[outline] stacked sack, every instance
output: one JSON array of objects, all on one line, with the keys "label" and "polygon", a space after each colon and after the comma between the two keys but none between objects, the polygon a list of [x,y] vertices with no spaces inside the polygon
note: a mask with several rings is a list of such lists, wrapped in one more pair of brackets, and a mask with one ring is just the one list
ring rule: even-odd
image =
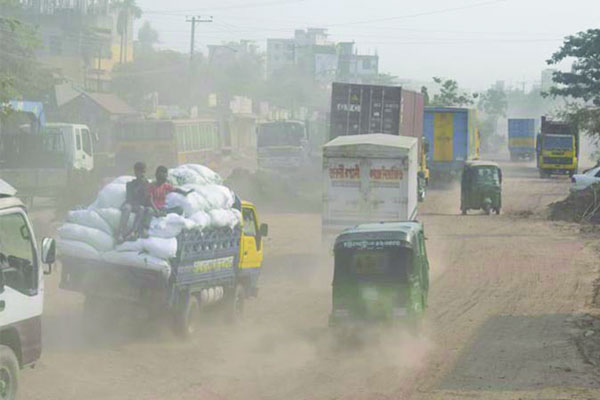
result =
[{"label": "stacked sack", "polygon": [[[182,216],[174,214],[152,219],[148,238],[116,245],[115,238],[120,222],[121,216],[120,208],[124,204],[126,195],[126,183],[136,178],[129,176],[123,176],[116,179],[101,189],[94,203],[86,209],[74,210],[68,213],[66,223],[58,229],[59,237],[58,245],[61,255],[94,260],[101,260],[111,264],[118,264],[158,270],[167,276],[171,273],[168,260],[175,257],[177,252],[177,237],[183,230],[220,228],[225,227],[233,228],[241,223],[241,212],[232,208],[236,197],[231,190],[223,186],[221,177],[209,168],[195,164],[186,164],[170,170],[168,180],[172,184],[185,190],[194,189],[187,197],[177,193],[167,194],[167,208],[180,207],[185,212]],[[132,227],[135,216],[132,214],[128,223],[128,228]]]}]

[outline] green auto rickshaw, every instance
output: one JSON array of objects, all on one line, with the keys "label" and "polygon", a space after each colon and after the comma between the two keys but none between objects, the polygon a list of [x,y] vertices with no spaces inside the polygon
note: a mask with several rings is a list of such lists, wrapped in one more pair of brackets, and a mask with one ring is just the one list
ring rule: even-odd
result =
[{"label": "green auto rickshaw", "polygon": [[485,161],[469,161],[465,163],[461,180],[461,210],[463,215],[467,214],[467,211],[471,209],[480,209],[489,215],[493,210],[496,214],[500,214],[502,205],[501,196],[502,172],[497,163]]},{"label": "green auto rickshaw", "polygon": [[389,222],[360,225],[345,231],[336,238],[334,249],[335,258],[332,297],[332,310],[329,321],[331,327],[369,327],[371,323],[381,324],[404,325],[409,329],[418,327],[427,305],[429,282],[429,265],[426,251],[423,225],[418,222]]}]

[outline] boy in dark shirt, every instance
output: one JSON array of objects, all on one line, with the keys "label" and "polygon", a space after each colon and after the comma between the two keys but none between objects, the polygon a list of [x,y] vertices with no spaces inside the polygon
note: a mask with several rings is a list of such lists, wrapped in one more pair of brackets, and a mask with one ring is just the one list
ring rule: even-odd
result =
[{"label": "boy in dark shirt", "polygon": [[[130,239],[135,239],[134,234],[138,234],[142,227],[142,223],[146,212],[146,208],[149,204],[148,189],[150,184],[145,177],[146,171],[146,165],[142,162],[137,162],[134,166],[134,173],[136,178],[126,184],[126,200],[121,209],[121,216],[119,228],[116,237],[119,244],[125,240]],[[127,225],[132,211],[135,215],[134,223],[131,230],[127,231]]]}]

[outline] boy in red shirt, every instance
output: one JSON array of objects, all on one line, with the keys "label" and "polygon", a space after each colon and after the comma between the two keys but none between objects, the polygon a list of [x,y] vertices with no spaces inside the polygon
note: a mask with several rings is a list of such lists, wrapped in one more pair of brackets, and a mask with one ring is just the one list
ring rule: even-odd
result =
[{"label": "boy in red shirt", "polygon": [[156,171],[156,180],[148,186],[148,192],[151,210],[154,216],[163,216],[169,213],[176,213],[180,215],[183,214],[183,210],[179,207],[170,208],[166,208],[166,196],[170,193],[175,192],[186,196],[194,190],[185,191],[172,185],[167,182],[168,170],[165,166],[159,166]]}]

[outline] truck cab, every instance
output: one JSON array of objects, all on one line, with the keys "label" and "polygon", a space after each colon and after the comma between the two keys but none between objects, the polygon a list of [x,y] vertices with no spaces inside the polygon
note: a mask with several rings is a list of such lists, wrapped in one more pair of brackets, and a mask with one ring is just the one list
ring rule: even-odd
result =
[{"label": "truck cab", "polygon": [[91,171],[94,167],[93,137],[87,125],[63,123],[48,123],[42,129],[42,135],[46,136],[48,144],[46,147],[59,151],[62,147],[65,161],[69,169]]},{"label": "truck cab", "polygon": [[257,128],[257,144],[258,166],[267,169],[286,169],[297,168],[307,164],[309,159],[309,146],[307,129],[305,123],[301,121],[289,120],[262,122]]},{"label": "truck cab", "polygon": [[42,345],[41,330],[41,318],[43,307],[44,284],[43,275],[51,272],[51,267],[55,259],[55,244],[53,239],[45,238],[38,247],[34,232],[23,203],[15,197],[16,190],[0,179],[0,398],[15,399],[18,386],[19,370],[32,365],[40,358]]},{"label": "truck cab", "polygon": [[579,137],[576,128],[563,121],[551,121],[542,116],[541,134],[538,136],[536,145],[537,161],[540,177],[546,177],[555,174],[567,174],[571,176],[577,173],[578,166],[579,144]]}]

